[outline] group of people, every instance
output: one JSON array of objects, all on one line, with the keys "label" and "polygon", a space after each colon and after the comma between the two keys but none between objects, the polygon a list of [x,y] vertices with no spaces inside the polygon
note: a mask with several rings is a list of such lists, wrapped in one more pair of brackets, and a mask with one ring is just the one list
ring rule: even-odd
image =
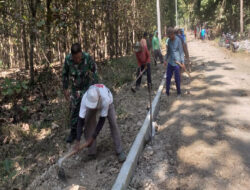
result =
[{"label": "group of people", "polygon": [[141,81],[141,76],[142,78],[141,72],[147,72],[147,81],[149,86],[152,86],[151,80],[150,53],[156,65],[157,59],[159,59],[162,64],[164,63],[167,68],[166,71],[166,93],[169,97],[170,93],[170,85],[173,74],[175,75],[175,80],[176,84],[177,94],[179,97],[181,94],[181,73],[187,69],[185,65],[187,65],[188,69],[191,69],[189,61],[189,54],[187,46],[186,37],[184,33],[184,29],[180,29],[168,28],[167,32],[166,47],[166,55],[164,60],[161,50],[161,45],[160,41],[158,37],[158,32],[156,31],[152,40],[149,37],[148,39],[146,31],[140,41],[135,44],[135,53],[137,60],[138,64],[138,68],[137,75],[138,79],[136,83],[136,88],[139,89]]},{"label": "group of people", "polygon": [[[88,148],[88,156],[91,160],[96,158],[96,139],[104,125],[106,118],[108,119],[110,125],[111,135],[114,142],[116,153],[120,162],[125,161],[126,157],[122,147],[121,136],[119,128],[117,124],[115,110],[113,102],[113,97],[111,91],[103,84],[99,84],[99,79],[97,71],[97,66],[95,62],[88,53],[82,51],[81,46],[78,42],[72,45],[70,54],[66,56],[62,74],[63,89],[66,100],[70,102],[70,115],[70,133],[66,140],[68,143],[72,143],[76,140],[74,147],[75,150],[79,150],[81,138],[83,131]],[[150,64],[151,60],[150,57],[152,56],[156,65],[158,59],[167,66],[166,89],[166,93],[169,97],[170,91],[170,84],[173,73],[175,74],[175,79],[178,96],[181,94],[181,69],[185,69],[185,59],[189,59],[186,42],[186,38],[184,34],[184,30],[176,30],[170,27],[167,32],[168,39],[166,43],[167,53],[164,60],[161,50],[161,43],[158,37],[158,32],[156,31],[153,37],[149,35],[145,32],[140,41],[136,43],[134,49],[138,65],[136,88],[140,89],[141,79],[145,71],[147,74],[147,79],[148,87],[152,89],[151,69]],[[100,116],[96,124],[96,116],[98,112]],[[71,93],[69,90],[69,86],[71,86]]]},{"label": "group of people", "polygon": [[197,25],[197,26],[194,27],[194,35],[195,39],[200,38],[198,39],[205,40],[206,38],[208,33],[208,29],[204,28],[206,27],[201,27]]},{"label": "group of people", "polygon": [[[71,105],[70,127],[71,128],[70,133],[66,141],[72,144],[75,140],[77,141],[74,147],[75,150],[79,150],[82,132],[84,126],[84,134],[88,148],[89,146],[88,155],[88,159],[96,159],[96,138],[103,127],[106,119],[109,121],[111,133],[115,146],[116,153],[120,162],[125,161],[126,157],[122,147],[120,131],[117,124],[115,111],[112,94],[108,88],[103,84],[98,84],[99,78],[97,72],[97,67],[95,62],[88,53],[83,52],[79,43],[76,43],[72,45],[70,54],[66,56],[62,74],[64,95],[65,95],[66,100],[70,101]],[[99,122],[96,125],[96,116],[100,112]],[[71,94],[69,91],[69,85],[71,85]]]}]

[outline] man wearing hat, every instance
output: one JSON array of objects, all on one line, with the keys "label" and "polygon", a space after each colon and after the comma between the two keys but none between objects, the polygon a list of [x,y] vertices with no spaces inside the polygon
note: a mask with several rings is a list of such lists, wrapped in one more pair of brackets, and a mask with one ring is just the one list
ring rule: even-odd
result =
[{"label": "man wearing hat", "polygon": [[90,86],[82,98],[77,127],[77,142],[75,146],[75,150],[79,150],[80,141],[82,133],[82,129],[85,123],[98,111],[100,111],[100,115],[98,123],[96,127],[88,126],[86,125],[84,132],[85,132],[85,138],[89,146],[89,157],[96,158],[96,139],[104,124],[107,117],[110,125],[111,134],[115,145],[115,150],[118,157],[118,161],[121,162],[125,161],[126,157],[125,153],[123,151],[122,147],[120,131],[117,124],[115,110],[113,102],[113,97],[110,91],[105,85],[101,84],[96,84],[91,86]]},{"label": "man wearing hat", "polygon": [[[145,73],[146,71],[147,73],[147,81],[149,86],[152,86],[151,81],[151,76],[150,59],[150,55],[148,50],[146,46],[142,46],[140,42],[137,42],[135,46],[135,53],[137,60],[138,65],[137,74],[137,78],[144,69],[146,67]],[[140,76],[136,82],[136,88],[139,89],[141,83],[142,75],[141,78]]]}]

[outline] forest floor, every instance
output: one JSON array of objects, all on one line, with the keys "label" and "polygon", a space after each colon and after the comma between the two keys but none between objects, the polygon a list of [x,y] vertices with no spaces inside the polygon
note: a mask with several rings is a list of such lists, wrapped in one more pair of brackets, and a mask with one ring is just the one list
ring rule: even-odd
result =
[{"label": "forest floor", "polygon": [[[63,165],[68,180],[64,182],[58,179],[56,163],[59,158],[72,149],[73,145],[71,146],[66,144],[65,139],[69,133],[68,123],[69,107],[62,94],[61,89],[61,65],[58,63],[52,66],[51,73],[44,72],[40,69],[36,77],[37,84],[32,89],[25,93],[27,97],[19,97],[14,101],[18,101],[18,105],[14,110],[12,101],[8,100],[2,99],[1,112],[0,158],[1,175],[0,189],[49,189],[63,189],[72,186],[80,185],[81,189],[110,189],[119,171],[122,164],[117,161],[110,133],[108,121],[98,137],[97,153],[97,159],[88,161],[87,158],[87,151],[84,150],[66,161]],[[128,152],[142,124],[147,113],[148,99],[148,94],[146,84],[146,76],[143,76],[142,87],[137,93],[133,94],[130,89],[134,76],[137,64],[134,56],[130,57],[125,57],[103,64],[98,64],[98,68],[102,83],[106,84],[112,90],[114,97],[114,103],[116,108],[118,123],[121,132],[124,151]],[[155,94],[162,79],[164,70],[163,65],[152,65],[153,93],[152,96]],[[28,76],[28,72],[14,69],[1,71],[1,77],[18,78],[24,78]],[[21,106],[28,107],[25,113],[20,109]],[[17,117],[20,113],[21,117]]]},{"label": "forest floor", "polygon": [[190,93],[184,94],[180,99],[175,97],[175,88],[173,83],[172,93],[168,99],[166,95],[162,96],[160,106],[161,104],[159,115],[157,121],[158,127],[158,131],[152,144],[146,146],[141,156],[134,176],[130,184],[129,190],[162,190],[166,189],[173,190],[215,189],[224,190],[247,190],[250,186],[250,119],[249,115],[250,111],[250,58],[249,54],[234,54],[222,48],[216,47],[213,42],[202,42],[197,40],[191,39],[188,44],[193,66],[192,78],[190,83],[184,82],[182,86],[184,92],[188,90]]}]

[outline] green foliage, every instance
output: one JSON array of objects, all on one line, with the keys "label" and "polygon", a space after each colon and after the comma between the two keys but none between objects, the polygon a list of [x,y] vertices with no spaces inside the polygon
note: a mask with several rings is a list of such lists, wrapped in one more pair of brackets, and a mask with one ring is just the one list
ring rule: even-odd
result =
[{"label": "green foliage", "polygon": [[6,159],[0,162],[0,175],[1,179],[5,180],[9,180],[16,175],[17,172],[16,171],[14,165],[14,161],[11,160],[7,158]]},{"label": "green foliage", "polygon": [[[136,69],[137,67],[137,63],[135,59],[135,56],[126,56],[128,57],[123,57],[116,59],[111,60],[105,63],[106,64],[101,67],[103,68],[100,72],[103,77],[104,83],[109,85],[108,86],[111,88],[112,87],[119,87],[126,83],[133,81],[135,74]],[[106,74],[109,73],[108,75]]]},{"label": "green foliage", "polygon": [[28,89],[28,81],[18,81],[14,79],[6,78],[5,79],[2,85],[2,95],[5,96],[9,97],[13,97],[13,98],[22,93],[26,90]]},{"label": "green foliage", "polygon": [[[179,21],[182,26],[188,24],[193,28],[197,24],[202,25],[206,24],[207,27],[214,28],[220,31],[225,31],[239,32],[240,28],[240,0],[188,0],[190,1],[184,0],[178,0],[178,13]],[[244,24],[246,25],[250,23],[250,1],[244,0],[243,3],[244,3],[243,7],[244,11]]]}]

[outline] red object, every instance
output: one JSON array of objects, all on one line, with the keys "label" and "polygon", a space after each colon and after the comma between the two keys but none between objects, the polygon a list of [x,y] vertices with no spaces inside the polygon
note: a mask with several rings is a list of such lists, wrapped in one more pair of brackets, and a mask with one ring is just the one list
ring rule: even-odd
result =
[{"label": "red object", "polygon": [[150,63],[150,57],[148,49],[145,47],[144,48],[143,46],[142,51],[138,52],[136,52],[136,56],[137,60],[139,66],[145,65],[146,63]]},{"label": "red object", "polygon": [[103,88],[105,86],[102,84],[95,84],[95,86],[99,88]]}]

